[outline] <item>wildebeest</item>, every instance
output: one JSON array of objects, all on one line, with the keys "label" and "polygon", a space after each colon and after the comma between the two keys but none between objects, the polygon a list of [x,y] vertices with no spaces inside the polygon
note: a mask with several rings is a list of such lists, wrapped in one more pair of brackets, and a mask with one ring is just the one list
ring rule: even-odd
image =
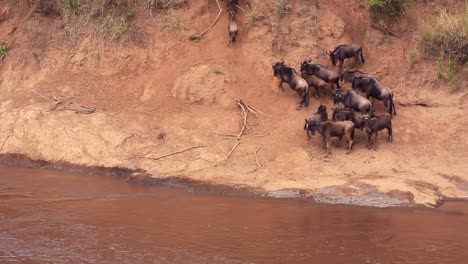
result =
[{"label": "wildebeest", "polygon": [[235,13],[234,15],[230,15],[230,20],[228,28],[229,34],[229,41],[228,45],[229,47],[231,43],[236,41],[237,33],[238,35],[239,29],[236,20],[236,18]]},{"label": "wildebeest", "polygon": [[319,64],[312,64],[310,59],[307,60],[304,60],[301,64],[301,73],[303,74],[314,75],[328,83],[329,83],[332,88],[334,88],[335,83],[338,89],[339,88],[340,88],[339,82],[340,76],[335,72],[325,68],[325,67]]},{"label": "wildebeest", "polygon": [[285,65],[283,61],[276,63],[272,65],[274,72],[274,76],[280,79],[279,87],[284,91],[284,87],[282,86],[283,82],[288,83],[291,89],[295,90],[298,95],[302,98],[297,109],[300,109],[304,105],[307,107],[309,103],[309,86],[306,80],[299,76],[296,71],[292,68]]},{"label": "wildebeest", "polygon": [[308,137],[309,140],[311,138],[309,132],[311,132],[313,131],[313,127],[315,123],[328,120],[328,116],[326,106],[320,104],[318,108],[316,113],[312,114],[311,116],[306,119],[305,118],[304,131],[305,129]]},{"label": "wildebeest", "polygon": [[354,124],[350,121],[323,121],[319,122],[313,122],[311,130],[312,134],[315,134],[316,129],[322,136],[323,143],[326,149],[327,153],[326,157],[330,156],[330,141],[331,137],[337,137],[341,140],[342,137],[345,136],[347,140],[348,144],[348,150],[347,155],[351,152],[354,141]]},{"label": "wildebeest", "polygon": [[367,148],[371,149],[372,147],[376,150],[376,146],[377,136],[379,131],[385,129],[388,131],[387,142],[392,142],[393,141],[392,130],[392,118],[390,114],[388,113],[383,113],[382,115],[364,119],[364,125],[366,133],[368,136],[368,143]]},{"label": "wildebeest", "polygon": [[346,108],[350,108],[363,114],[367,114],[372,115],[372,106],[371,102],[367,99],[361,96],[354,91],[350,90],[351,91],[343,91],[339,89],[335,91],[334,98],[334,104],[342,103]]},{"label": "wildebeest", "polygon": [[352,82],[352,89],[358,89],[365,93],[368,100],[371,97],[382,100],[389,114],[396,114],[395,108],[393,100],[393,93],[391,89],[385,86],[377,79],[373,77],[365,77],[359,76],[361,77],[355,77]]},{"label": "wildebeest", "polygon": [[353,71],[349,70],[344,72],[340,75],[340,81],[344,81],[350,83],[357,77],[364,76],[364,73],[360,71],[354,70]]},{"label": "wildebeest", "polygon": [[330,57],[331,61],[334,66],[336,66],[336,63],[339,62],[340,73],[342,72],[343,64],[345,59],[354,57],[356,64],[359,60],[359,54],[361,59],[362,63],[366,63],[365,62],[361,46],[356,44],[351,44],[349,45],[341,45],[337,46],[334,50],[327,53]]},{"label": "wildebeest", "polygon": [[334,110],[333,108],[332,119],[334,121],[352,121],[355,126],[355,128],[359,129],[363,129],[364,127],[364,123],[365,117],[361,114],[357,112],[352,109],[348,110],[336,108]]},{"label": "wildebeest", "polygon": [[331,90],[331,88],[330,84],[327,83],[321,79],[313,75],[310,75],[303,73],[302,72],[301,77],[305,79],[309,85],[309,87],[313,87],[315,91],[315,98],[318,98],[318,93],[319,89],[323,93],[328,90]]}]

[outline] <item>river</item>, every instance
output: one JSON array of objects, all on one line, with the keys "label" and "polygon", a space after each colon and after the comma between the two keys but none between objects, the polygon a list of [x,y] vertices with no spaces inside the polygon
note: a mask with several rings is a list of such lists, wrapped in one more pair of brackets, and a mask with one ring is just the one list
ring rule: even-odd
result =
[{"label": "river", "polygon": [[461,264],[468,263],[468,206],[464,203],[449,203],[438,209],[389,208],[385,209],[315,204],[305,201],[225,196],[191,193],[182,190],[128,183],[121,179],[109,176],[79,175],[62,174],[57,172],[0,167],[0,263],[222,263],[376,263],[452,263]]}]

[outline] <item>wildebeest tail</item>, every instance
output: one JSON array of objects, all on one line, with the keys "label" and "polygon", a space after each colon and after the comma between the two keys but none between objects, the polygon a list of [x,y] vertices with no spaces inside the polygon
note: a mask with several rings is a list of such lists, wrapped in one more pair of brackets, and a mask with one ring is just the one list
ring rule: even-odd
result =
[{"label": "wildebeest tail", "polygon": [[360,54],[362,62],[365,63],[365,60],[363,54],[362,47],[360,50]]},{"label": "wildebeest tail", "polygon": [[393,98],[393,93],[391,93],[390,100],[390,115],[392,115],[392,111],[395,116],[396,114],[396,112],[394,103]]}]

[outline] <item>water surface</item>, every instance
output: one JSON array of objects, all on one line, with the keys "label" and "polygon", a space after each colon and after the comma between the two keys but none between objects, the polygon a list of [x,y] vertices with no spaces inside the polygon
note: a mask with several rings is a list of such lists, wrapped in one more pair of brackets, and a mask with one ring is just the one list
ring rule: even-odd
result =
[{"label": "water surface", "polygon": [[6,168],[0,168],[0,263],[341,263],[451,263],[468,264],[468,206],[463,203],[451,203],[438,210],[402,209],[381,209],[311,204],[306,201],[247,198],[187,193],[181,190],[131,184],[117,178],[102,176],[67,175],[49,171]]}]

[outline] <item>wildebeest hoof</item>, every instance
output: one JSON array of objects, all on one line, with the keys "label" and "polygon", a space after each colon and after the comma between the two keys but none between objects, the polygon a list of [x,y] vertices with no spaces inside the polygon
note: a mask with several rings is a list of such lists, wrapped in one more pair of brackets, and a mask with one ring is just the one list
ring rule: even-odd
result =
[{"label": "wildebeest hoof", "polygon": [[351,152],[352,151],[347,151],[346,154],[350,154]]}]

